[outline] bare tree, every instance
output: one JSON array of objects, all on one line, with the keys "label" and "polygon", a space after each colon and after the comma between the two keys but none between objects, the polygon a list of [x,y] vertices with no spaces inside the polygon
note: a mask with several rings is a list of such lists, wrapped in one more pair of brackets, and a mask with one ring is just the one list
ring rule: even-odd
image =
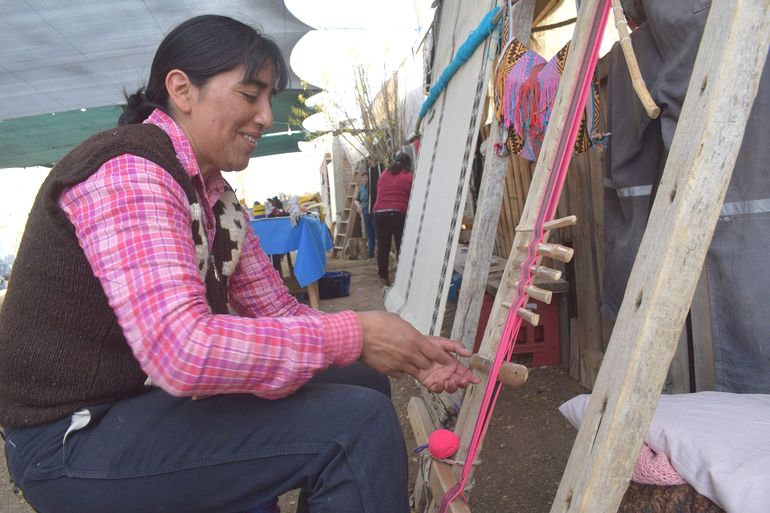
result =
[{"label": "bare tree", "polygon": [[402,145],[404,140],[403,120],[404,103],[399,94],[398,71],[391,75],[389,79],[382,81],[375,93],[364,66],[355,66],[354,71],[355,80],[354,91],[356,104],[361,113],[353,115],[345,109],[341,101],[336,107],[343,117],[335,131],[347,140],[353,148],[374,163],[389,164],[395,153]]}]

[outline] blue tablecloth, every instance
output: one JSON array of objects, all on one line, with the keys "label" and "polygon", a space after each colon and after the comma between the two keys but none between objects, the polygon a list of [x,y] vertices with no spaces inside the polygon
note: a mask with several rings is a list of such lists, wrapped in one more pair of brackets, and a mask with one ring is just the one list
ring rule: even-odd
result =
[{"label": "blue tablecloth", "polygon": [[292,227],[290,217],[284,217],[251,220],[252,231],[259,237],[262,248],[268,255],[289,253],[296,250],[296,257],[294,263],[294,274],[300,286],[304,287],[316,281],[322,277],[325,271],[326,259],[326,252],[332,248],[332,241],[326,226],[315,216],[308,215],[300,217],[297,227]]}]

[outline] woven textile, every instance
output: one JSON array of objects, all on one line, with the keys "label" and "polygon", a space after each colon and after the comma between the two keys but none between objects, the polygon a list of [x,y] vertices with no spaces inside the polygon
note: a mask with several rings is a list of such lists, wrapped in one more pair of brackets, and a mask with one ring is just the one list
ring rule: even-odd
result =
[{"label": "woven textile", "polygon": [[[494,80],[495,111],[501,130],[502,143],[498,148],[498,153],[512,152],[530,161],[537,160],[543,141],[563,70],[569,51],[569,44],[565,45],[549,62],[514,38],[506,46],[499,61]],[[598,94],[598,84],[594,83],[592,90],[592,100],[587,108],[593,114],[588,124],[584,113],[574,148],[575,153],[586,152],[593,144],[602,142],[604,136],[598,130],[600,119],[600,102]]]},{"label": "woven textile", "polygon": [[[501,53],[494,78],[494,91],[495,111],[501,131],[500,137],[501,141],[497,146],[498,154],[502,155],[509,151],[531,161],[536,161],[539,154],[569,50],[569,43],[562,48],[551,60],[547,61],[541,56],[528,48],[520,41],[512,36]],[[585,152],[593,145],[603,145],[605,137],[598,129],[600,121],[600,100],[598,94],[598,84],[595,80],[591,92],[592,101],[588,102],[586,110],[590,115],[588,121],[584,113],[574,148],[575,153]],[[502,33],[507,33],[507,15]]]},{"label": "woven textile", "polygon": [[643,443],[639,456],[636,462],[632,476],[632,480],[641,484],[659,485],[666,486],[687,484],[686,482],[673,467],[664,453],[657,453],[653,451],[647,443]]}]

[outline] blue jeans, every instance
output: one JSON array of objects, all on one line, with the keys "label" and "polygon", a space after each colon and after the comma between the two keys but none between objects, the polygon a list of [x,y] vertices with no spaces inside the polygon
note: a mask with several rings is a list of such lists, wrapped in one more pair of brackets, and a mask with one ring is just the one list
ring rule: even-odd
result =
[{"label": "blue jeans", "polygon": [[[62,441],[71,421],[67,418],[40,426],[6,429],[6,454],[10,475],[32,506],[39,512],[74,513],[140,513],[160,512],[183,513],[228,513],[253,509],[292,489],[302,489],[298,511],[332,513],[408,513],[407,454],[396,414],[387,394],[387,380],[359,363],[350,367],[321,373],[318,378],[287,398],[271,401],[244,394],[220,395],[196,401],[186,398],[177,398],[156,390],[111,404],[88,409],[93,417],[85,428],[72,432]],[[360,382],[362,376],[377,388],[337,383],[348,381]]]},{"label": "blue jeans", "polygon": [[363,214],[367,241],[367,257],[370,258],[374,257],[375,244],[376,238],[376,232],[374,218],[374,213]]}]

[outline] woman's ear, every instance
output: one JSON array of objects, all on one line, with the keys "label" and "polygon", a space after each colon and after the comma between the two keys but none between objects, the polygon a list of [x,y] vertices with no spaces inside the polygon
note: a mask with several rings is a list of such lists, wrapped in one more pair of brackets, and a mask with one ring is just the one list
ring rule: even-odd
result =
[{"label": "woman's ear", "polygon": [[180,70],[176,69],[172,69],[166,76],[165,85],[167,89],[169,97],[170,105],[175,111],[185,114],[189,114],[192,107],[191,97],[192,89],[192,85],[187,74]]}]

